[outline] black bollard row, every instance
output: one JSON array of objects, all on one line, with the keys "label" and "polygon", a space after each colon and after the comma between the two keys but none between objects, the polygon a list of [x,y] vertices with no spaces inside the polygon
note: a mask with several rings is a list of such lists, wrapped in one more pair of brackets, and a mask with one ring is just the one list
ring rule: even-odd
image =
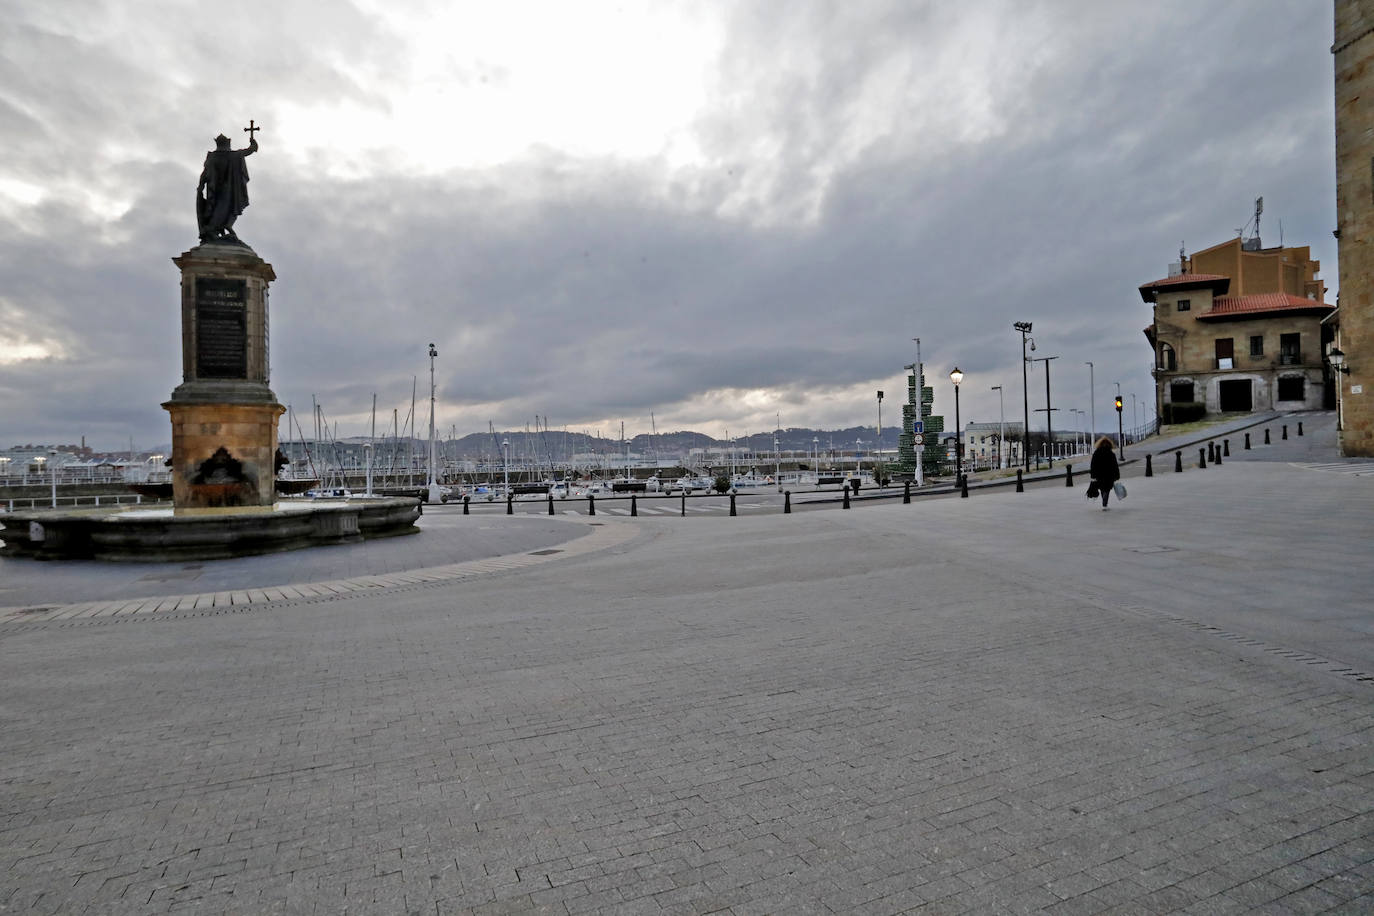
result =
[{"label": "black bollard row", "polygon": [[1246,432],[1244,436],[1244,450],[1250,450],[1251,446],[1250,433]]},{"label": "black bollard row", "polygon": [[1153,477],[1152,462],[1152,456],[1147,452],[1145,462],[1145,477]]},{"label": "black bollard row", "polygon": [[736,494],[731,493],[729,497],[730,501],[729,515],[733,517],[737,516],[736,503]]},{"label": "black bollard row", "polygon": [[591,517],[596,515],[595,500],[595,494],[589,493],[588,496],[588,505],[589,503],[588,513]]},{"label": "black bollard row", "polygon": [[630,514],[633,518],[638,516],[637,508],[637,496],[633,492],[631,495],[631,507]]},{"label": "black bollard row", "polygon": [[[843,491],[843,500],[842,509],[851,509],[850,498],[850,491],[848,487],[845,487]],[[732,512],[733,510],[733,500],[732,502]]]},{"label": "black bollard row", "polygon": [[470,500],[470,496],[464,494],[463,501],[463,515],[470,515],[469,506]]},{"label": "black bollard row", "polygon": [[968,490],[967,477],[966,475],[961,478],[960,485],[960,494],[961,498],[968,498]]},{"label": "black bollard row", "polygon": [[1207,466],[1207,457],[1206,450],[1199,448],[1199,468],[1204,470]]},{"label": "black bollard row", "polygon": [[909,480],[904,483],[904,487],[903,504],[910,504],[911,500],[911,485]]},{"label": "black bollard row", "polygon": [[1223,439],[1223,445],[1222,454],[1228,458],[1230,456],[1229,439]]},{"label": "black bollard row", "polygon": [[553,493],[549,491],[547,505],[547,514],[551,516],[555,515]]},{"label": "black bollard row", "polygon": [[506,515],[513,515],[513,494],[508,494],[506,500]]},{"label": "black bollard row", "polygon": [[792,512],[790,496],[790,490],[784,491],[785,500],[784,505],[784,514],[789,514]]},{"label": "black bollard row", "polygon": [[1303,428],[1303,422],[1299,421],[1297,425],[1297,435],[1300,437],[1304,435]]},{"label": "black bollard row", "polygon": [[1221,449],[1218,449],[1215,455],[1214,464],[1217,466],[1221,466],[1223,463],[1222,457],[1222,453]]},{"label": "black bollard row", "polygon": [[1210,462],[1214,462],[1216,457],[1215,443],[1210,441],[1209,442],[1207,448],[1207,457]]},{"label": "black bollard row", "polygon": [[680,513],[682,517],[685,517],[686,499],[686,492],[684,491],[681,496],[681,508]]},{"label": "black bollard row", "polygon": [[1071,488],[1074,486],[1073,477],[1073,471],[1072,464],[1068,463],[1066,466],[1065,478],[1066,482],[1066,488]]},{"label": "black bollard row", "polygon": [[1024,491],[1023,476],[1023,472],[1021,468],[1017,468],[1017,477],[1016,492],[1020,493]]},{"label": "black bollard row", "polygon": [[1183,470],[1182,454],[1180,450],[1176,452],[1175,459],[1175,472],[1180,474]]},{"label": "black bollard row", "polygon": [[1270,437],[1270,431],[1267,427],[1264,431],[1264,444],[1267,445],[1271,444]]},{"label": "black bollard row", "polygon": [[1282,424],[1282,431],[1281,440],[1288,440],[1288,428],[1287,424]]}]

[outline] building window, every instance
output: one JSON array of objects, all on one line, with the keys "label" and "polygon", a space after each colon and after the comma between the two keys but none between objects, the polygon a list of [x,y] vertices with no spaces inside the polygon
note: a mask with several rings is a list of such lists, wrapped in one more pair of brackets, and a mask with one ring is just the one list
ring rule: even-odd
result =
[{"label": "building window", "polygon": [[1234,351],[1233,340],[1232,338],[1215,339],[1216,368],[1221,369],[1229,369],[1233,368]]},{"label": "building window", "polygon": [[1305,379],[1300,376],[1296,377],[1279,377],[1278,382],[1278,401],[1305,401]]},{"label": "building window", "polygon": [[1250,337],[1250,357],[1262,357],[1264,353],[1263,343],[1264,339],[1262,335],[1254,335]]},{"label": "building window", "polygon": [[1161,343],[1159,352],[1157,368],[1166,371],[1175,371],[1177,367],[1176,360],[1176,354],[1172,346],[1167,343]]},{"label": "building window", "polygon": [[1182,312],[1190,310],[1190,299],[1179,299],[1177,302],[1177,311]]},{"label": "building window", "polygon": [[1301,363],[1300,333],[1295,333],[1280,334],[1280,365],[1296,365]]},{"label": "building window", "polygon": [[1191,382],[1172,382],[1170,385],[1170,401],[1173,403],[1191,403],[1194,399],[1194,384]]}]

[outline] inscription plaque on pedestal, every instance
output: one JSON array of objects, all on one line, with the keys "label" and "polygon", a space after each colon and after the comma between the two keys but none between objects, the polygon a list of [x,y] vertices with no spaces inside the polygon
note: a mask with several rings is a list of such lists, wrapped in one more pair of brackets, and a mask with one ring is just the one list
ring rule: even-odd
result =
[{"label": "inscription plaque on pedestal", "polygon": [[247,373],[247,318],[246,285],[244,280],[199,277],[195,282],[195,375],[200,378],[237,379],[245,378]]}]

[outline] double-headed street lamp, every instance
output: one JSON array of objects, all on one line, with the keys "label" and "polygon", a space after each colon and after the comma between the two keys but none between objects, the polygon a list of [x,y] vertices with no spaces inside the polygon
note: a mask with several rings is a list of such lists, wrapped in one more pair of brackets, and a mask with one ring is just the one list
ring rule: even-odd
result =
[{"label": "double-headed street lamp", "polygon": [[1031,352],[1035,349],[1034,339],[1028,336],[1032,329],[1032,322],[1014,322],[1013,328],[1021,333],[1023,350],[1022,356],[1023,376],[1023,455],[1025,470],[1030,471],[1029,421],[1027,368],[1027,343],[1029,339]]},{"label": "double-headed street lamp", "polygon": [[963,465],[962,458],[963,450],[962,431],[960,417],[959,394],[959,388],[963,378],[963,374],[956,366],[949,375],[954,387],[956,408],[956,486],[962,485],[963,477]]}]

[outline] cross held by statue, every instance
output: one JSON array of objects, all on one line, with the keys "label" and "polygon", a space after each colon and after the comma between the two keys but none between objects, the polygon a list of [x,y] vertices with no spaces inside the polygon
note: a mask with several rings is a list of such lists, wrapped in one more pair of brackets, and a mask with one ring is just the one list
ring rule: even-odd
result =
[{"label": "cross held by statue", "polygon": [[256,126],[254,120],[250,118],[250,125],[242,129],[250,134],[250,142],[255,141],[255,132],[262,129],[261,126]]}]

